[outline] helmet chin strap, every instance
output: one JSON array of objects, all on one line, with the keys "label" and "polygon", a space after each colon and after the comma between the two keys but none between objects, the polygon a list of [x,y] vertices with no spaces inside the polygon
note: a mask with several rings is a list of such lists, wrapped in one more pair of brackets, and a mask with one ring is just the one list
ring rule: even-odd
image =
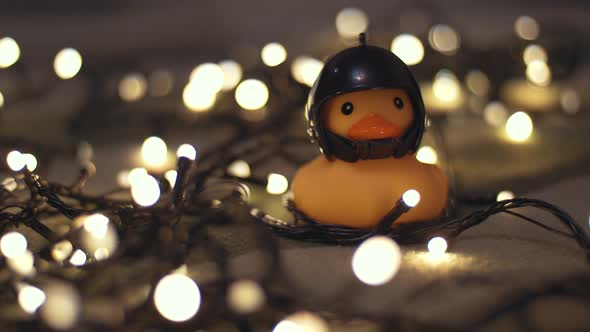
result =
[{"label": "helmet chin strap", "polygon": [[376,139],[372,140],[354,141],[335,134],[326,129],[325,134],[327,142],[329,153],[339,159],[349,162],[355,162],[359,160],[376,159],[382,159],[392,157],[399,158],[407,154],[408,150],[408,146],[404,141],[397,138]]}]

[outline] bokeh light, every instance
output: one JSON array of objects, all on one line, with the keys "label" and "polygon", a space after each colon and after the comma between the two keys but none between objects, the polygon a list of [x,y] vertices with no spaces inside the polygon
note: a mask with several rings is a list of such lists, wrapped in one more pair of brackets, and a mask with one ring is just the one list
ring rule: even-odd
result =
[{"label": "bokeh light", "polygon": [[534,40],[538,38],[540,29],[538,24],[536,20],[529,16],[519,16],[514,23],[514,29],[518,37],[525,40]]},{"label": "bokeh light", "polygon": [[266,190],[269,194],[278,195],[285,193],[288,189],[289,184],[287,178],[281,174],[275,173],[269,173],[267,180],[267,185]]},{"label": "bokeh light", "polygon": [[451,55],[456,53],[460,46],[460,38],[457,32],[452,27],[442,24],[434,25],[429,31],[428,37],[429,43],[432,48],[444,54]]},{"label": "bokeh light", "polygon": [[46,300],[46,294],[40,289],[36,287],[29,285],[24,285],[19,289],[18,294],[18,302],[21,308],[26,312],[30,314],[34,314],[37,310]]},{"label": "bokeh light", "polygon": [[296,81],[309,87],[313,86],[315,81],[319,75],[324,65],[321,61],[311,57],[307,56],[298,56],[293,62],[291,68],[291,73],[293,77]]},{"label": "bokeh light", "polygon": [[391,280],[397,273],[400,267],[402,255],[399,247],[395,241],[388,237],[382,236],[374,236],[363,242],[354,252],[352,260],[352,268],[355,275],[359,280],[366,284],[374,286],[381,285]]},{"label": "bokeh light", "polygon": [[509,117],[506,123],[505,130],[507,135],[509,139],[515,142],[523,142],[527,140],[531,135],[533,131],[533,123],[530,117],[527,113],[521,111],[513,114]]},{"label": "bokeh light", "polygon": [[11,66],[19,60],[21,52],[18,44],[13,38],[9,37],[5,37],[0,40],[0,68],[7,68]]},{"label": "bokeh light", "polygon": [[6,159],[7,164],[11,170],[15,171],[19,171],[23,169],[26,165],[26,160],[23,156],[21,152],[15,150],[8,153]]},{"label": "bokeh light", "polygon": [[310,312],[304,311],[300,311],[288,316],[277,324],[273,329],[272,332],[329,332],[329,326],[322,318],[315,314]]},{"label": "bokeh light", "polygon": [[67,284],[56,283],[50,285],[45,289],[46,299],[40,310],[41,316],[44,322],[53,329],[58,330],[67,330],[72,328],[77,322],[81,311],[80,298],[75,288]]},{"label": "bokeh light", "polygon": [[190,111],[197,112],[204,112],[210,110],[216,102],[216,93],[208,89],[202,87],[207,85],[204,83],[199,83],[192,81],[187,84],[183,90],[183,101],[185,105]]},{"label": "bokeh light", "polygon": [[416,36],[409,34],[401,34],[393,39],[391,46],[391,51],[396,55],[406,64],[410,66],[415,65],[421,62],[424,56],[424,48],[422,43]]},{"label": "bokeh light", "polygon": [[76,76],[80,70],[82,66],[82,57],[80,53],[75,49],[71,48],[65,48],[58,52],[55,57],[54,62],[54,70],[58,77],[65,80],[70,79]]},{"label": "bokeh light", "polygon": [[176,170],[169,170],[165,172],[164,176],[169,183],[172,188],[175,186],[177,178],[178,175]]},{"label": "bokeh light", "polygon": [[4,179],[1,184],[4,189],[9,192],[11,192],[17,189],[18,185],[16,181],[13,177],[8,177]]},{"label": "bokeh light", "polygon": [[435,237],[428,241],[427,247],[429,252],[432,256],[439,257],[443,255],[446,251],[448,247],[447,241],[444,238],[440,237]]},{"label": "bokeh light", "polygon": [[436,164],[438,161],[438,156],[436,150],[430,146],[426,145],[420,147],[417,152],[416,155],[416,159],[421,162],[427,164]]},{"label": "bokeh light", "polygon": [[547,64],[543,61],[537,60],[533,60],[527,65],[526,72],[526,76],[529,81],[537,85],[542,86],[546,86],[550,84],[551,80],[551,71]]},{"label": "bokeh light", "polygon": [[27,153],[25,153],[21,155],[21,159],[22,157],[24,161],[26,166],[29,171],[34,171],[37,167],[38,163],[36,158],[33,154]]},{"label": "bokeh light", "polygon": [[74,265],[75,266],[82,266],[86,263],[87,257],[86,253],[83,251],[79,249],[77,249],[72,255],[69,260],[70,264]]},{"label": "bokeh light", "polygon": [[484,97],[488,95],[490,87],[490,82],[488,76],[483,72],[479,70],[470,70],[465,77],[465,82],[468,89],[475,95],[480,97]]},{"label": "bokeh light", "polygon": [[142,145],[141,152],[143,161],[147,166],[154,167],[160,167],[166,163],[168,150],[165,141],[160,138],[156,136],[152,136],[144,140]]},{"label": "bokeh light", "polygon": [[337,14],[335,22],[337,31],[339,35],[343,38],[348,39],[358,38],[359,34],[366,31],[369,23],[368,17],[366,13],[360,9],[356,8],[344,8]]},{"label": "bokeh light", "polygon": [[197,312],[201,303],[201,296],[199,288],[193,280],[186,276],[181,274],[169,274],[161,279],[158,283],[155,289],[153,298],[155,306],[159,313],[165,318],[171,321],[178,322],[186,321],[194,316]]},{"label": "bokeh light", "polygon": [[261,51],[261,58],[264,64],[270,67],[274,67],[279,65],[284,62],[287,58],[287,52],[283,45],[279,43],[273,42],[274,43],[269,43],[264,46]]},{"label": "bokeh light", "polygon": [[250,280],[239,280],[232,283],[228,289],[227,300],[229,307],[235,312],[241,314],[249,314],[255,312],[265,304],[265,296],[264,291],[260,285],[254,281]]},{"label": "bokeh light", "polygon": [[73,250],[73,246],[71,242],[67,240],[62,240],[54,245],[51,251],[51,254],[52,258],[58,262],[62,262],[72,254]]},{"label": "bokeh light", "polygon": [[219,65],[222,70],[224,75],[223,84],[222,90],[230,90],[236,87],[241,80],[243,71],[241,65],[235,61],[231,60],[224,60],[219,63]]},{"label": "bokeh light", "polygon": [[197,152],[193,145],[187,144],[183,144],[178,147],[178,148],[176,152],[177,157],[185,157],[191,160],[195,160],[197,156]]},{"label": "bokeh light", "polygon": [[241,82],[237,87],[235,93],[235,98],[238,104],[243,108],[247,110],[256,110],[261,108],[265,106],[268,100],[269,96],[269,92],[267,86],[262,81],[254,79],[248,79]]},{"label": "bokeh light", "polygon": [[501,102],[497,101],[494,101],[489,103],[484,107],[483,114],[485,122],[492,126],[497,127],[503,126],[507,120],[509,111],[505,105]]},{"label": "bokeh light", "polygon": [[250,177],[251,173],[251,170],[249,165],[246,161],[240,160],[236,160],[229,165],[227,171],[230,175],[242,178],[246,178]]},{"label": "bokeh light", "polygon": [[497,201],[500,201],[512,199],[515,197],[514,193],[508,190],[504,190],[499,192],[496,198]]},{"label": "bokeh light", "polygon": [[27,241],[25,237],[21,233],[15,232],[9,232],[0,237],[0,250],[5,257],[10,258],[15,258],[25,253],[27,249]]},{"label": "bokeh light", "polygon": [[546,63],[548,61],[548,57],[546,52],[544,48],[539,45],[533,44],[531,44],[526,47],[523,52],[523,60],[526,65],[529,65],[531,62],[536,60],[541,61]]},{"label": "bokeh light", "polygon": [[224,83],[224,72],[221,67],[217,64],[213,63],[203,63],[194,68],[190,75],[189,81],[194,84],[198,84],[199,88],[205,90],[209,93],[216,93],[220,91],[223,87]]},{"label": "bokeh light", "polygon": [[146,174],[136,181],[131,182],[131,192],[133,200],[139,205],[145,207],[153,205],[159,200],[160,194],[160,188],[157,180],[152,176]]},{"label": "bokeh light", "polygon": [[402,199],[405,204],[410,207],[414,207],[419,204],[421,198],[419,193],[417,190],[411,189],[406,191],[405,191],[403,195],[402,194]]},{"label": "bokeh light", "polygon": [[461,87],[459,81],[455,75],[450,71],[446,69],[440,69],[435,76],[432,86],[434,96],[442,101],[447,102],[452,102],[458,100],[461,96]]},{"label": "bokeh light", "polygon": [[560,99],[560,103],[563,109],[566,113],[573,114],[579,111],[581,105],[581,101],[579,95],[576,90],[569,88],[571,89],[564,89],[561,94]]},{"label": "bokeh light", "polygon": [[132,73],[123,77],[120,81],[118,87],[118,92],[121,99],[127,102],[131,102],[139,100],[145,96],[147,89],[147,81],[144,75],[137,73]]}]

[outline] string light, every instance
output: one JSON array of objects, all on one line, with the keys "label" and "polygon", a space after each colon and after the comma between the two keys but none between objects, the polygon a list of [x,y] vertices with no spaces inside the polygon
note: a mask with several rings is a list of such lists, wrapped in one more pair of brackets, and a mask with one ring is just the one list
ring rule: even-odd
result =
[{"label": "string light", "polygon": [[78,144],[77,153],[78,160],[82,163],[84,162],[88,162],[92,160],[94,153],[92,145],[89,142],[83,141]]},{"label": "string light", "polygon": [[516,19],[514,25],[514,29],[517,35],[521,38],[525,40],[534,40],[538,38],[539,32],[539,26],[536,20],[529,16],[521,16]]},{"label": "string light", "polygon": [[143,160],[146,165],[153,167],[160,167],[166,163],[167,159],[167,146],[164,140],[156,136],[151,136],[143,141],[141,152]]},{"label": "string light", "polygon": [[358,38],[359,34],[366,31],[369,23],[368,17],[366,13],[360,9],[356,8],[344,8],[337,14],[335,22],[337,31],[339,35],[343,38],[347,39]]},{"label": "string light", "polygon": [[261,53],[261,57],[264,64],[270,67],[274,67],[284,62],[287,58],[287,52],[283,45],[279,43],[273,42],[274,43],[269,43],[265,45],[262,49]]},{"label": "string light", "polygon": [[40,289],[36,287],[29,285],[25,285],[19,288],[18,295],[18,302],[21,308],[26,312],[30,314],[34,314],[40,306],[41,307],[46,300],[46,294]]},{"label": "string light", "polygon": [[185,105],[190,111],[197,112],[204,112],[210,110],[216,102],[216,93],[210,89],[202,88],[207,85],[204,83],[197,83],[192,81],[187,84],[183,90],[183,101]]},{"label": "string light", "polygon": [[11,170],[15,171],[19,171],[23,169],[26,165],[26,161],[23,157],[21,152],[15,150],[8,153],[6,158],[7,164]]},{"label": "string light", "polygon": [[405,204],[410,207],[414,207],[419,204],[421,198],[419,193],[417,190],[411,189],[406,191],[405,191],[403,195],[402,194],[402,199]]},{"label": "string light", "polygon": [[80,70],[82,66],[82,57],[79,52],[75,49],[71,48],[65,48],[58,52],[54,60],[54,70],[58,77],[65,80],[75,77]]},{"label": "string light", "polygon": [[258,283],[250,280],[238,280],[231,284],[228,290],[227,299],[229,306],[233,311],[239,314],[249,314],[255,312],[265,304],[265,295],[263,290]]},{"label": "string light", "polygon": [[70,263],[71,264],[75,266],[81,266],[85,264],[87,259],[87,257],[85,253],[81,250],[80,251],[79,249],[74,252],[69,261]]},{"label": "string light", "polygon": [[285,193],[288,189],[289,184],[287,178],[281,174],[275,173],[269,173],[267,180],[267,185],[266,190],[269,194],[278,195]]},{"label": "string light", "polygon": [[382,236],[374,236],[363,242],[355,251],[352,258],[352,268],[355,275],[361,282],[373,286],[381,285],[386,283],[392,279],[397,273],[400,267],[402,255],[401,250],[395,241],[388,237]]},{"label": "string light", "polygon": [[159,200],[160,194],[160,188],[157,180],[153,176],[149,175],[142,176],[138,181],[131,182],[131,192],[133,200],[140,206],[150,206],[154,204]]},{"label": "string light", "polygon": [[169,183],[172,188],[175,186],[177,177],[177,171],[175,170],[168,170],[164,175],[164,176]]},{"label": "string light", "polygon": [[123,188],[129,188],[131,185],[129,181],[129,176],[130,172],[125,170],[122,170],[118,172],[116,177],[117,181],[117,185]]},{"label": "string light", "polygon": [[502,190],[504,191],[499,192],[496,198],[497,201],[501,201],[506,200],[513,199],[515,196],[513,192],[506,190]]},{"label": "string light", "polygon": [[18,255],[7,260],[8,265],[12,270],[18,274],[23,276],[27,276],[31,277],[35,274],[34,261],[34,256],[29,250],[25,250],[24,252]]},{"label": "string light", "polygon": [[313,86],[315,81],[319,75],[324,65],[321,61],[308,56],[298,56],[293,62],[291,68],[291,73],[296,81],[309,87]]},{"label": "string light", "polygon": [[509,139],[515,142],[523,142],[527,140],[531,135],[533,131],[533,123],[529,115],[524,112],[520,111],[515,113],[509,117],[506,123],[505,131]]},{"label": "string light", "polygon": [[67,240],[64,240],[59,242],[54,245],[51,251],[52,258],[57,261],[60,262],[64,261],[67,258],[72,254],[73,250],[73,246],[71,242]]},{"label": "string light", "polygon": [[273,328],[272,332],[329,332],[329,328],[327,323],[323,319],[317,315],[310,312],[305,311],[301,311],[290,315],[280,322]]},{"label": "string light", "polygon": [[531,44],[526,47],[523,52],[523,60],[526,65],[529,65],[532,61],[539,60],[537,61],[547,62],[548,59],[547,54],[544,48],[539,45],[533,44]]},{"label": "string light", "polygon": [[529,81],[537,85],[542,86],[546,86],[550,84],[551,80],[551,73],[550,69],[547,64],[543,61],[537,60],[533,60],[527,65],[526,72],[526,76]]},{"label": "string light", "polygon": [[17,189],[18,186],[16,180],[12,177],[8,177],[4,179],[1,184],[2,186],[6,191],[11,192]]},{"label": "string light", "polygon": [[451,71],[444,69],[438,71],[434,79],[432,87],[434,96],[442,101],[447,102],[451,102],[455,101],[459,99],[461,95],[461,89],[459,81],[455,75]]},{"label": "string light", "polygon": [[214,94],[218,92],[223,88],[224,82],[224,73],[222,69],[218,64],[212,63],[204,63],[199,65],[191,72],[189,80],[192,83],[197,84],[200,89],[205,90],[210,94]]},{"label": "string light", "polygon": [[37,167],[38,163],[36,158],[33,154],[27,153],[21,155],[24,161],[26,166],[29,171],[34,171]]},{"label": "string light", "polygon": [[427,247],[430,255],[434,256],[435,257],[439,257],[443,255],[446,251],[448,247],[447,241],[444,238],[440,237],[435,237],[428,241]]},{"label": "string light", "polygon": [[571,114],[576,113],[579,111],[581,104],[580,98],[576,90],[572,89],[565,89],[562,93],[560,97],[560,103],[562,107],[565,112]]},{"label": "string light", "polygon": [[222,70],[224,75],[223,84],[222,90],[230,90],[236,87],[239,82],[241,81],[242,77],[242,69],[239,63],[235,61],[231,60],[224,60],[219,63],[219,65]]},{"label": "string light", "polygon": [[416,159],[422,163],[429,164],[436,164],[438,161],[438,157],[436,152],[435,149],[430,146],[426,145],[420,147],[417,152],[416,155]]},{"label": "string light", "polygon": [[131,73],[122,78],[118,85],[118,89],[119,95],[123,101],[131,102],[139,100],[145,96],[147,89],[147,81],[143,74],[137,73]]},{"label": "string light", "polygon": [[505,124],[508,117],[508,110],[502,102],[494,101],[487,104],[483,110],[483,114],[485,122],[495,127],[499,127]]},{"label": "string light", "polygon": [[479,70],[470,70],[465,77],[465,81],[468,88],[472,93],[478,96],[483,97],[487,96],[490,88],[490,82],[486,74]]},{"label": "string light", "polygon": [[68,284],[54,283],[45,288],[46,300],[40,310],[41,316],[45,323],[50,327],[56,330],[67,330],[72,328],[77,322],[81,310],[80,299],[78,294],[74,287],[73,287]]},{"label": "string light", "polygon": [[103,238],[106,234],[108,229],[109,223],[109,219],[101,213],[96,213],[91,215],[83,217],[83,226],[86,232],[89,232],[93,237],[98,238]]},{"label": "string light", "polygon": [[250,177],[251,173],[251,171],[250,167],[248,163],[242,160],[236,160],[229,165],[227,169],[228,174],[238,177],[242,178],[246,178]]},{"label": "string light", "polygon": [[94,256],[97,261],[101,261],[106,259],[110,256],[110,252],[109,249],[102,247],[97,249],[96,249],[94,253]]},{"label": "string light", "polygon": [[421,41],[415,36],[410,34],[401,34],[393,39],[391,46],[391,51],[395,54],[405,63],[410,66],[415,65],[421,62],[424,56],[424,48]]},{"label": "string light", "polygon": [[176,152],[177,157],[185,157],[191,160],[195,160],[197,155],[197,152],[193,145],[187,144],[183,144],[178,147],[178,148]]},{"label": "string light", "polygon": [[269,96],[269,92],[267,86],[261,81],[254,79],[248,79],[241,82],[237,87],[235,93],[235,98],[238,104],[243,108],[247,110],[256,110],[261,108],[265,106],[268,100]]},{"label": "string light", "polygon": [[0,108],[3,107],[4,103],[4,96],[0,91]]},{"label": "string light", "polygon": [[27,249],[27,241],[25,237],[21,234],[17,232],[10,232],[3,235],[0,239],[0,250],[5,257],[10,258],[15,258],[25,253]]},{"label": "string light", "polygon": [[0,40],[0,68],[7,68],[11,66],[19,60],[21,52],[18,44],[13,38],[9,37],[5,37]]},{"label": "string light", "polygon": [[134,168],[129,171],[127,175],[127,183],[131,186],[132,186],[142,181],[143,177],[148,176],[148,173],[146,169],[138,167],[139,168]]},{"label": "string light", "polygon": [[454,29],[447,25],[441,24],[432,27],[429,31],[428,37],[429,43],[432,47],[434,49],[444,54],[451,55],[456,53],[460,46],[460,38],[458,34]]},{"label": "string light", "polygon": [[185,275],[177,274],[169,274],[161,279],[158,283],[155,289],[153,298],[155,306],[159,313],[165,318],[171,321],[178,322],[186,321],[191,318],[197,313],[201,303],[201,296],[199,288],[194,281]]}]

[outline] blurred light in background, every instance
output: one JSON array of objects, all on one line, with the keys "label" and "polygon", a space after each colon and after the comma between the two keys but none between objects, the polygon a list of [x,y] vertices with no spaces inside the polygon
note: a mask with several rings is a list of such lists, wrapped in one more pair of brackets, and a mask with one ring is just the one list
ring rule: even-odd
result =
[{"label": "blurred light in background", "polygon": [[269,96],[269,92],[267,86],[261,81],[254,79],[248,79],[241,82],[236,89],[235,94],[235,98],[238,104],[243,108],[247,110],[256,110],[261,108],[265,106],[268,100]]},{"label": "blurred light in background", "polygon": [[70,263],[71,264],[75,266],[81,266],[85,264],[87,259],[87,255],[81,250],[80,251],[79,249],[74,252],[69,261]]},{"label": "blurred light in background", "polygon": [[288,316],[277,324],[273,329],[272,332],[329,332],[330,330],[328,325],[322,318],[317,315],[310,312],[304,311],[300,311]]},{"label": "blurred light in background", "polygon": [[391,46],[391,51],[395,54],[405,63],[410,66],[417,64],[421,62],[424,56],[424,49],[422,43],[416,36],[409,34],[401,34],[393,39]]},{"label": "blurred light in background", "polygon": [[138,180],[131,182],[131,194],[133,199],[138,205],[143,206],[150,206],[154,204],[159,200],[160,194],[160,189],[158,181],[151,175],[146,174],[141,176]]},{"label": "blurred light in background", "polygon": [[579,94],[573,89],[563,89],[560,99],[560,103],[563,109],[566,113],[573,114],[578,112],[581,105]]},{"label": "blurred light in background", "polygon": [[59,242],[54,245],[51,251],[51,254],[52,258],[58,262],[62,262],[72,254],[73,250],[73,246],[71,242],[67,240],[64,240]]},{"label": "blurred light in background", "polygon": [[508,110],[504,104],[498,101],[489,102],[485,107],[483,111],[484,121],[490,125],[497,127],[503,126],[508,117]]},{"label": "blurred light in background", "polygon": [[216,100],[216,92],[213,92],[208,89],[202,86],[207,84],[197,83],[191,80],[185,87],[183,91],[183,101],[185,105],[190,111],[197,112],[201,112],[208,111],[215,104]]},{"label": "blurred light in background", "polygon": [[199,88],[208,90],[208,92],[212,93],[216,93],[220,91],[224,84],[224,73],[221,67],[214,63],[203,63],[194,68],[190,75],[189,81],[198,83]]},{"label": "blurred light in background", "polygon": [[455,74],[450,71],[445,69],[441,69],[441,70],[437,72],[433,81],[432,88],[434,96],[444,102],[453,102],[461,98],[461,87],[459,81],[455,75]]},{"label": "blurred light in background", "polygon": [[490,87],[490,82],[486,74],[479,70],[470,70],[465,77],[465,82],[469,90],[474,94],[480,97],[484,97],[488,95]]},{"label": "blurred light in background", "polygon": [[433,49],[438,51],[444,54],[451,55],[456,53],[460,46],[460,38],[458,34],[454,29],[447,25],[441,24],[432,27],[429,31],[428,37],[429,43]]},{"label": "blurred light in background", "polygon": [[118,92],[121,99],[127,102],[131,102],[136,101],[144,97],[146,93],[147,89],[147,81],[143,74],[137,73],[131,73],[122,78],[118,86]]},{"label": "blurred light in background", "polygon": [[321,71],[324,65],[321,61],[308,56],[298,56],[293,62],[291,68],[291,72],[293,76],[296,81],[309,87],[313,86],[314,83]]},{"label": "blurred light in background", "polygon": [[527,65],[526,74],[527,79],[531,82],[537,85],[542,86],[546,86],[550,84],[551,80],[551,73],[550,69],[547,64],[543,61],[537,60],[533,60]]},{"label": "blurred light in background", "polygon": [[46,298],[46,294],[40,289],[36,287],[29,285],[24,285],[19,288],[18,294],[18,302],[21,308],[27,313],[32,314],[36,312],[39,307],[45,302]]},{"label": "blurred light in background", "polygon": [[351,39],[358,38],[359,34],[366,31],[369,23],[368,17],[366,13],[360,9],[356,8],[344,8],[337,14],[335,23],[338,34],[343,38],[347,39]]},{"label": "blurred light in background", "polygon": [[177,157],[185,157],[191,160],[195,160],[197,155],[197,151],[196,150],[192,145],[188,144],[183,144],[178,147],[178,148],[176,152]]},{"label": "blurred light in background", "polygon": [[497,201],[501,201],[511,199],[513,199],[515,196],[513,192],[506,190],[499,192],[496,198]]},{"label": "blurred light in background", "polygon": [[0,237],[0,249],[3,255],[7,258],[15,258],[25,253],[27,249],[27,241],[25,237],[21,233],[15,232],[9,232]]},{"label": "blurred light in background", "polygon": [[70,79],[77,75],[80,70],[82,66],[82,57],[78,51],[72,48],[65,48],[58,52],[55,58],[53,63],[55,72],[60,79]]},{"label": "blurred light in background", "polygon": [[239,314],[249,314],[255,312],[263,306],[265,302],[265,295],[263,290],[258,283],[250,280],[239,280],[232,283],[228,289],[227,300],[230,308],[235,312]]},{"label": "blurred light in background", "polygon": [[275,173],[269,173],[267,180],[267,185],[266,190],[269,194],[278,195],[285,193],[288,189],[289,184],[287,178],[281,174]]},{"label": "blurred light in background", "polygon": [[13,177],[8,177],[4,179],[1,184],[4,189],[9,192],[11,192],[17,189],[18,185],[16,181]]},{"label": "blurred light in background", "polygon": [[127,183],[131,186],[135,185],[135,184],[140,182],[144,176],[148,176],[148,171],[144,168],[137,167],[130,170],[127,174]]},{"label": "blurred light in background", "polygon": [[283,45],[279,43],[274,42],[265,45],[262,49],[261,53],[261,57],[264,64],[270,67],[274,67],[284,62],[287,58],[287,52]]},{"label": "blurred light in background", "polygon": [[169,170],[165,172],[164,176],[169,183],[172,188],[175,186],[177,177],[177,171],[175,170]]},{"label": "blurred light in background", "polygon": [[352,261],[352,268],[355,275],[359,280],[366,284],[374,286],[381,285],[391,280],[397,273],[401,264],[402,255],[400,247],[391,238],[383,236],[374,236],[360,244],[353,254]]},{"label": "blurred light in background", "polygon": [[24,161],[28,170],[30,171],[34,171],[37,167],[38,163],[36,158],[33,154],[27,153],[23,154],[22,153],[21,157]]},{"label": "blurred light in background", "polygon": [[231,60],[224,60],[219,63],[219,66],[222,70],[224,75],[223,84],[222,90],[230,90],[236,87],[239,82],[241,81],[242,77],[242,69],[239,63],[235,61]]},{"label": "blurred light in background", "polygon": [[427,164],[436,164],[438,161],[438,157],[436,152],[435,149],[430,146],[426,145],[420,147],[417,152],[416,155],[416,159],[421,162]]},{"label": "blurred light in background", "polygon": [[526,65],[529,65],[531,62],[536,60],[541,61],[546,63],[548,60],[547,54],[544,48],[541,46],[535,44],[531,44],[526,47],[523,52],[523,60]]},{"label": "blurred light in background", "polygon": [[21,152],[15,150],[8,153],[6,159],[7,164],[11,170],[15,171],[19,171],[23,169],[26,165],[26,161]]},{"label": "blurred light in background", "polygon": [[251,173],[251,170],[249,165],[246,161],[240,160],[236,160],[229,165],[227,171],[230,175],[242,178],[246,178],[250,177]]},{"label": "blurred light in background", "polygon": [[446,251],[448,247],[447,241],[444,238],[440,237],[435,237],[428,241],[427,247],[430,255],[434,256],[435,257],[439,257],[443,255]]},{"label": "blurred light in background", "polygon": [[75,288],[67,284],[57,283],[49,285],[45,290],[46,300],[40,310],[43,321],[54,330],[67,330],[72,328],[77,322],[81,308],[79,296]]},{"label": "blurred light in background", "polygon": [[521,111],[513,114],[509,117],[506,123],[505,130],[507,135],[510,140],[517,142],[523,142],[527,140],[531,135],[533,131],[533,123],[531,119],[527,113]]},{"label": "blurred light in background", "polygon": [[534,40],[538,38],[539,34],[539,26],[536,20],[531,17],[527,16],[519,16],[514,23],[514,29],[518,37],[525,40]]},{"label": "blurred light in background", "polygon": [[201,302],[201,296],[200,291],[197,285],[193,280],[186,276],[181,274],[170,274],[163,277],[158,283],[154,291],[153,300],[156,308],[163,317],[171,321],[178,322],[186,321],[194,316],[198,312]]},{"label": "blurred light in background", "polygon": [[0,109],[4,104],[4,96],[0,91]]},{"label": "blurred light in background", "polygon": [[21,52],[20,51],[20,47],[14,39],[10,37],[5,37],[0,40],[0,68],[7,68],[11,66],[19,60]]},{"label": "blurred light in background", "polygon": [[141,150],[142,158],[146,165],[152,167],[159,167],[165,164],[167,160],[167,152],[168,154],[167,146],[164,140],[156,136],[151,136],[143,142]]},{"label": "blurred light in background", "polygon": [[157,70],[153,72],[149,75],[149,87],[150,95],[155,97],[159,97],[167,95],[171,92],[174,86],[174,77],[170,71],[162,69],[163,70]]}]

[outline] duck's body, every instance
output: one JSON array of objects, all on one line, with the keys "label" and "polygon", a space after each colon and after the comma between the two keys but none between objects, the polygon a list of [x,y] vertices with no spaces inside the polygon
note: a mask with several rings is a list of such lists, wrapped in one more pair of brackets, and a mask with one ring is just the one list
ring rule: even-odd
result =
[{"label": "duck's body", "polygon": [[292,184],[295,206],[313,219],[323,223],[342,225],[359,228],[369,228],[375,226],[395,205],[406,190],[415,189],[421,194],[420,203],[397,220],[394,225],[404,222],[433,220],[441,215],[447,203],[447,178],[437,166],[420,163],[412,154],[399,158],[390,158],[358,161],[354,163],[337,160],[329,160],[322,155],[303,166],[297,171]]}]

